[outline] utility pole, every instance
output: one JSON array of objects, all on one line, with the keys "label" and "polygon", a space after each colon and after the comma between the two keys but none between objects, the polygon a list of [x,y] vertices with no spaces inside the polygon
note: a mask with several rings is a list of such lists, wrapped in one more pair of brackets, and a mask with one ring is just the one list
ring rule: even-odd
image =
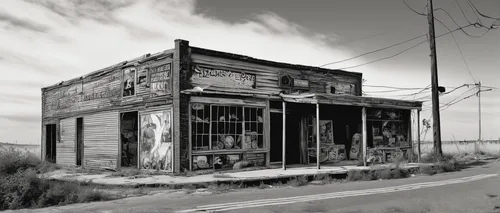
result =
[{"label": "utility pole", "polygon": [[435,153],[440,156],[442,155],[440,123],[440,110],[438,90],[438,83],[437,62],[436,47],[435,38],[434,15],[433,4],[432,0],[428,0],[428,12],[429,36],[430,49],[431,65],[431,73],[432,95],[433,131],[434,149]]}]

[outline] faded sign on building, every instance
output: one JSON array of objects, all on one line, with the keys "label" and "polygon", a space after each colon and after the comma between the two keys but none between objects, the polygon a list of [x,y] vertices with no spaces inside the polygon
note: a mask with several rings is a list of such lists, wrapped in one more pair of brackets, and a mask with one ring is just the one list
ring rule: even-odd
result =
[{"label": "faded sign on building", "polygon": [[251,89],[255,88],[256,82],[256,76],[253,74],[249,74],[242,72],[237,72],[225,70],[208,68],[197,66],[194,68],[194,72],[191,78],[192,83],[204,85],[223,87],[230,88],[247,89]]}]

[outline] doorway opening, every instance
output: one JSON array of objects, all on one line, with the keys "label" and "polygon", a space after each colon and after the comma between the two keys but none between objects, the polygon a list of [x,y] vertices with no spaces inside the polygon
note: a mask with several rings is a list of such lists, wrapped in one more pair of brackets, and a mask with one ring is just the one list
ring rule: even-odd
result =
[{"label": "doorway opening", "polygon": [[120,114],[120,123],[121,131],[120,129],[121,137],[121,167],[138,167],[138,111],[133,112],[126,112]]},{"label": "doorway opening", "polygon": [[271,117],[270,122],[271,120],[270,137],[271,138],[270,145],[270,162],[273,163],[281,163],[282,161],[283,148],[282,143],[283,136],[282,132],[283,128],[282,123],[283,123],[282,118],[283,114],[280,112],[271,112],[270,115]]},{"label": "doorway opening", "polygon": [[77,136],[76,145],[76,164],[77,166],[81,166],[82,165],[83,151],[83,119],[82,117],[78,117],[76,121],[76,138]]},{"label": "doorway opening", "polygon": [[56,163],[56,124],[47,124],[49,125],[45,125],[46,130],[46,134],[45,160],[52,163]]}]

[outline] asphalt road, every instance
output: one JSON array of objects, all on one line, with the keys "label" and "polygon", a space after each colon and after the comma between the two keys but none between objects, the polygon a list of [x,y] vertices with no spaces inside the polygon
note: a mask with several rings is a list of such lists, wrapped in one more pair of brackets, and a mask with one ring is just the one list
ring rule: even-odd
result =
[{"label": "asphalt road", "polygon": [[496,161],[488,164],[471,168],[458,172],[441,174],[432,176],[419,176],[407,179],[359,182],[337,183],[319,186],[306,186],[294,188],[262,189],[245,190],[221,194],[201,195],[193,195],[182,192],[161,194],[131,198],[113,201],[71,205],[32,210],[22,210],[18,212],[117,212],[121,213],[130,212],[174,212],[178,211],[193,212],[208,212],[194,210],[223,210],[219,212],[253,212],[257,213],[278,212],[329,212],[352,213],[397,213],[401,212],[418,213],[425,212],[448,213],[479,213],[500,212],[500,162]]}]

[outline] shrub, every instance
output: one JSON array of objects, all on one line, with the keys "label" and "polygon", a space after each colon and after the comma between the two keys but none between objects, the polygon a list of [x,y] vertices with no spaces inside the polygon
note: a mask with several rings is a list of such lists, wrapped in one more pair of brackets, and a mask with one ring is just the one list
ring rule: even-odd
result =
[{"label": "shrub", "polygon": [[111,199],[107,195],[89,186],[83,186],[78,183],[68,182],[54,182],[44,179],[39,178],[37,174],[51,171],[57,169],[56,165],[46,162],[42,162],[32,155],[15,149],[11,149],[6,151],[0,151],[0,210],[25,208],[42,207],[82,202],[105,200]]},{"label": "shrub", "polygon": [[9,149],[4,151],[0,151],[0,176],[5,175],[10,175],[15,173],[19,170],[25,170],[29,168],[35,168],[40,164],[40,160],[34,156],[29,153],[22,152],[14,148]]},{"label": "shrub", "polygon": [[288,184],[295,187],[302,186],[306,185],[308,183],[308,179],[307,176],[301,176],[299,177],[295,177],[289,180],[287,183]]}]

